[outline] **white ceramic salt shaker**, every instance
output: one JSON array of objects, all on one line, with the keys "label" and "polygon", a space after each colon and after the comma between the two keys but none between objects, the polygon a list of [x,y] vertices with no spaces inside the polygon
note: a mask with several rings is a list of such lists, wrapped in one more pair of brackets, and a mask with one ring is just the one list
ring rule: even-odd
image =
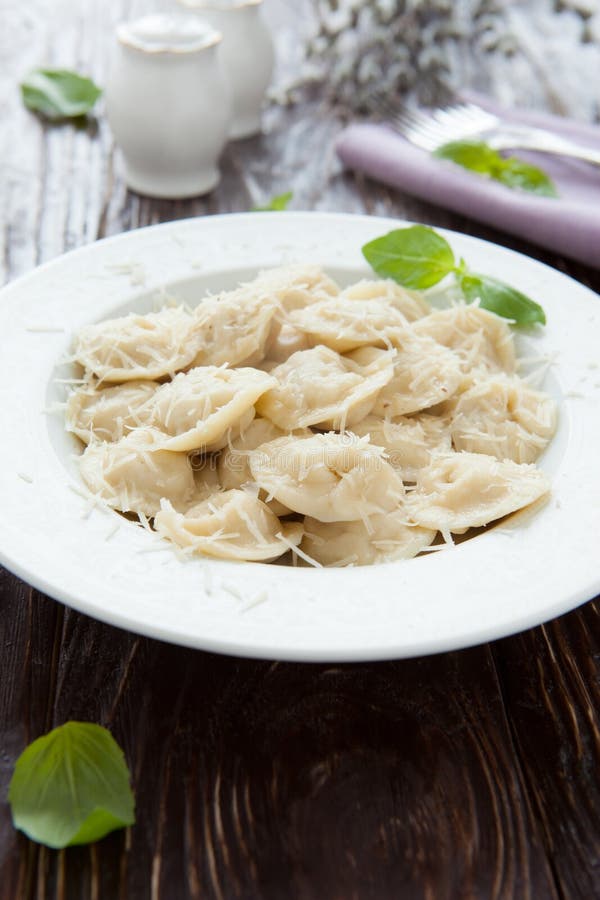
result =
[{"label": "white ceramic salt shaker", "polygon": [[124,157],[126,182],[131,189],[142,194],[164,198],[181,198],[207,193],[219,182],[218,158],[227,139],[231,118],[231,95],[216,52],[222,36],[209,24],[194,16],[154,14],[118,26],[116,56],[105,92],[108,121]]},{"label": "white ceramic salt shaker", "polygon": [[224,69],[229,81],[232,93],[233,111],[229,137],[236,139],[250,136],[261,131],[261,111],[266,90],[271,78],[274,62],[273,40],[261,12],[262,0],[178,0],[180,5],[215,27],[223,36],[223,42],[219,50]]}]

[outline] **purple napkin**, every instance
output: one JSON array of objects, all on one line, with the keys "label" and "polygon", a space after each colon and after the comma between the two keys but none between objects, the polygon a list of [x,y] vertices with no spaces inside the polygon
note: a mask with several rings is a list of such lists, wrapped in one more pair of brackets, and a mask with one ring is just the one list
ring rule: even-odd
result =
[{"label": "purple napkin", "polygon": [[[448,161],[440,160],[414,146],[384,124],[353,124],[342,132],[336,144],[337,153],[346,167],[359,170],[374,178],[410,194],[499,228],[596,268],[600,268],[600,168],[563,157],[517,150],[518,155],[541,167],[555,182],[559,198],[548,198],[512,189],[468,171]],[[549,115],[506,109],[477,94],[464,92],[460,99],[473,102],[511,122],[541,127],[600,151],[600,128]]]}]

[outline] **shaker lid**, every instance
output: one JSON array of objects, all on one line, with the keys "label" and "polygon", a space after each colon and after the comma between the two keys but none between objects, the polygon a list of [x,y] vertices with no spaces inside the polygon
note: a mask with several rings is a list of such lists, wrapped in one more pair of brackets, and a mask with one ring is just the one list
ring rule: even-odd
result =
[{"label": "shaker lid", "polygon": [[253,6],[258,6],[262,4],[263,0],[177,0],[182,6],[196,10],[207,10],[232,11],[240,9],[244,7]]},{"label": "shaker lid", "polygon": [[135,20],[118,24],[116,31],[117,39],[125,45],[147,53],[168,53],[177,54],[197,52],[219,43],[222,39],[220,32],[194,15],[172,14],[153,14],[144,16]]}]

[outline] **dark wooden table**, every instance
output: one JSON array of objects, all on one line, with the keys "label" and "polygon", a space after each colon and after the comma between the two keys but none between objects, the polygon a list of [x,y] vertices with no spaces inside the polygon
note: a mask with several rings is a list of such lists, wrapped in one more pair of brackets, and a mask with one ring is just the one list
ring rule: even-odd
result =
[{"label": "dark wooden table", "polygon": [[[0,573],[0,900],[80,899],[287,898],[405,900],[459,898],[600,898],[600,607],[595,602],[545,625],[489,645],[424,659],[332,666],[247,661],[174,647],[112,628],[65,608],[4,571]],[[230,146],[223,159],[223,183],[210,197],[187,202],[157,202],[127,193],[101,108],[96,128],[46,127],[22,109],[15,84],[30,66],[47,63],[91,71],[102,84],[113,22],[139,8],[128,0],[69,2],[3,0],[0,32],[1,274],[6,280],[61,252],[111,233],[185,216],[244,210],[283,190],[294,189],[294,208],[394,214],[483,236],[542,259],[600,290],[599,273],[339,170],[331,146],[341,124],[313,103],[269,110],[266,135]],[[89,720],[111,728],[133,771],[138,824],[93,846],[54,852],[30,842],[12,829],[5,793],[15,759],[29,741],[68,719]],[[564,21],[543,2],[519,3],[512,25],[520,48],[510,60],[464,61],[464,81],[486,85],[500,96],[588,118],[594,116],[593,78],[567,79],[594,49],[557,39]],[[271,0],[268,9],[284,60],[280,74],[296,65],[297,34],[308,23],[309,4]]]}]

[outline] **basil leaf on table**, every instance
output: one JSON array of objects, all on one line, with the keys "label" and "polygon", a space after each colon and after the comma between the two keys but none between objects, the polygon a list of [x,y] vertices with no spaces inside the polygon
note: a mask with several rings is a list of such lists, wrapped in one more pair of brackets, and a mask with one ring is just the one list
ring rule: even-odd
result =
[{"label": "basil leaf on table", "polygon": [[541,306],[521,292],[503,282],[488,276],[471,273],[466,273],[460,277],[459,282],[465,298],[470,302],[478,299],[481,307],[502,317],[510,319],[520,326],[546,323],[545,314]]},{"label": "basil leaf on table", "polygon": [[419,290],[428,288],[437,284],[447,275],[454,270],[455,264],[453,251],[447,241],[430,227],[418,225],[392,231],[387,234],[368,243],[362,247],[362,253],[369,264],[382,277],[391,278],[406,287]]},{"label": "basil leaf on table", "polygon": [[58,69],[37,69],[30,73],[20,85],[23,102],[27,108],[42,115],[51,120],[59,120],[81,117],[90,111],[103,91],[90,79],[70,70]]},{"label": "basil leaf on table", "polygon": [[499,182],[510,188],[519,189],[547,197],[557,197],[557,192],[554,183],[542,169],[515,156],[504,157],[485,142],[464,140],[447,143],[433,152],[435,156],[451,161],[467,169]]},{"label": "basil leaf on table", "polygon": [[18,758],[10,785],[8,797],[11,807],[14,826],[33,840],[53,848],[58,848],[97,841],[113,830],[134,824],[134,798],[129,782],[129,773],[123,753],[108,730],[92,723],[68,722],[31,743]]},{"label": "basil leaf on table", "polygon": [[286,210],[293,197],[293,192],[290,191],[273,197],[266,205],[253,207],[253,211],[281,211]]}]

